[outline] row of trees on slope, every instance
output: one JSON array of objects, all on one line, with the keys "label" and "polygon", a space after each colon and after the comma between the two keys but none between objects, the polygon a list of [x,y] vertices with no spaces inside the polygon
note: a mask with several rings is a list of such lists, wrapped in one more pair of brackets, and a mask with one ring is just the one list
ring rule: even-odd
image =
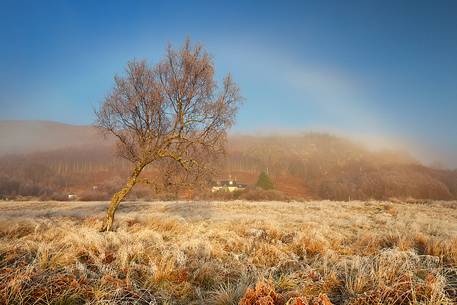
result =
[{"label": "row of trees on slope", "polygon": [[[344,200],[353,199],[388,199],[393,197],[402,198],[412,197],[417,198],[446,199],[457,198],[457,171],[434,169],[419,164],[401,154],[397,157],[393,152],[384,153],[372,152],[359,147],[341,154],[337,153],[345,141],[349,147],[354,144],[333,136],[314,134],[303,134],[299,140],[291,136],[282,136],[281,151],[272,148],[276,146],[271,139],[260,137],[251,137],[246,141],[235,138],[229,138],[226,162],[214,166],[218,171],[215,176],[225,180],[229,174],[240,173],[240,182],[255,184],[261,172],[268,168],[269,176],[277,189],[288,192],[287,188],[282,189],[280,185],[287,185],[295,181],[301,181],[297,188],[307,188],[303,191],[313,198]],[[84,149],[74,150],[64,150],[20,156],[12,156],[0,158],[0,193],[3,197],[28,196],[62,199],[66,194],[76,193],[83,199],[106,200],[117,190],[128,177],[130,167],[129,163],[113,156],[109,149],[89,147]],[[167,191],[164,187],[157,195],[156,190],[147,185],[136,189],[129,195],[133,198],[164,198],[173,198],[176,193],[174,189]],[[162,186],[167,183],[158,170],[147,169],[144,175],[152,178],[158,183],[162,179]],[[262,147],[252,148],[253,142],[263,143]],[[301,142],[302,150],[296,150],[297,142]],[[267,152],[269,146],[271,153],[267,158],[262,151]],[[251,181],[243,181],[243,177],[252,177]],[[312,152],[307,151],[306,147],[312,147]],[[199,191],[193,193],[198,195]]]}]

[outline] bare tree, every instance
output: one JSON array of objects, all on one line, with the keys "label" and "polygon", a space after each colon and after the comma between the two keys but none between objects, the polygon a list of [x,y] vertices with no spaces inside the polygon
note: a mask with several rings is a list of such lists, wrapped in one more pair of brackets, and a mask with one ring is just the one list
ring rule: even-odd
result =
[{"label": "bare tree", "polygon": [[[180,49],[176,50],[168,46],[164,59],[154,66],[150,66],[144,61],[133,61],[128,63],[125,77],[115,77],[115,86],[96,112],[97,120],[95,125],[117,138],[117,146],[119,155],[133,163],[133,169],[125,186],[112,197],[101,231],[111,231],[115,213],[120,203],[137,183],[142,182],[155,185],[154,181],[148,181],[139,177],[143,169],[152,164],[163,165],[170,170],[179,168],[185,172],[187,178],[197,179],[210,171],[208,159],[224,153],[227,131],[232,125],[241,100],[238,87],[228,74],[223,80],[221,86],[217,85],[214,74],[214,63],[201,44],[193,45],[188,38]],[[170,171],[166,171],[167,180],[170,180]]]}]

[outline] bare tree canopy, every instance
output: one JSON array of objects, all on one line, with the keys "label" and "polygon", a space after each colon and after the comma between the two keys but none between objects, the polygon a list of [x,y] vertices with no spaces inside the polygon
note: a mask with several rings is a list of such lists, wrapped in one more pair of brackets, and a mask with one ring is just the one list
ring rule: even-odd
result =
[{"label": "bare tree canopy", "polygon": [[96,113],[97,119],[95,125],[116,137],[118,141],[118,152],[120,156],[132,162],[134,167],[125,187],[113,196],[107,214],[102,230],[111,230],[115,212],[119,204],[137,182],[148,182],[138,178],[144,168],[152,163],[167,163],[169,169],[178,167],[190,174],[202,174],[209,171],[207,159],[224,153],[227,131],[233,124],[241,99],[238,86],[234,83],[230,75],[226,75],[219,87],[216,81],[213,61],[201,44],[193,45],[188,38],[180,49],[176,50],[168,46],[164,59],[154,66],[150,66],[144,61],[133,61],[128,63],[125,77],[115,77],[115,86]]}]

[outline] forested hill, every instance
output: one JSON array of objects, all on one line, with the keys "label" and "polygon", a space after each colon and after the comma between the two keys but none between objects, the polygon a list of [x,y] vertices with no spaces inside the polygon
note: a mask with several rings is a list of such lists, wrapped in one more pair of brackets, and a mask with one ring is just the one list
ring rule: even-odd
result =
[{"label": "forested hill", "polygon": [[[261,171],[268,171],[277,189],[287,194],[304,198],[351,199],[427,198],[434,199],[457,199],[457,171],[434,169],[422,165],[408,154],[390,151],[373,151],[348,139],[320,133],[305,133],[298,135],[256,136],[233,136],[229,137],[227,163],[221,166],[220,178],[226,178],[230,175],[241,182],[253,184]],[[89,194],[94,197],[106,198],[122,184],[128,172],[129,164],[113,156],[113,139],[104,139],[97,129],[89,126],[77,126],[45,121],[0,121],[0,196],[5,197],[17,196],[36,196],[44,198],[62,198],[68,193]]]},{"label": "forested hill", "polygon": [[305,192],[313,197],[333,199],[367,199],[371,198],[384,199],[395,197],[403,197],[449,199],[457,197],[457,171],[433,169],[422,165],[407,153],[391,151],[372,151],[347,139],[326,134],[314,133],[306,133],[301,135],[291,136],[269,136],[263,137],[247,136],[231,137],[229,147],[228,168],[243,175],[249,173],[253,176],[266,169],[276,178],[277,182],[295,193]]}]

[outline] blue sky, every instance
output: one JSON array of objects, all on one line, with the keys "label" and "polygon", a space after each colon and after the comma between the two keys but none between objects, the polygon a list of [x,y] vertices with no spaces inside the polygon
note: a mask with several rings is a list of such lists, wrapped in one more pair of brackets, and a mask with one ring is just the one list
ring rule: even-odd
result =
[{"label": "blue sky", "polygon": [[240,86],[246,101],[240,111],[234,132],[289,132],[305,130],[325,131],[352,136],[372,144],[412,150],[417,157],[428,162],[439,160],[457,168],[457,1],[280,1],[198,1],[194,2],[152,1],[2,1],[0,11],[0,119],[31,119],[52,120],[75,124],[90,124],[94,118],[92,109],[102,100],[112,86],[114,73],[121,74],[128,59],[144,59],[153,63],[161,58],[168,42],[178,47],[187,36],[204,44],[215,60],[218,78],[230,71]]}]

